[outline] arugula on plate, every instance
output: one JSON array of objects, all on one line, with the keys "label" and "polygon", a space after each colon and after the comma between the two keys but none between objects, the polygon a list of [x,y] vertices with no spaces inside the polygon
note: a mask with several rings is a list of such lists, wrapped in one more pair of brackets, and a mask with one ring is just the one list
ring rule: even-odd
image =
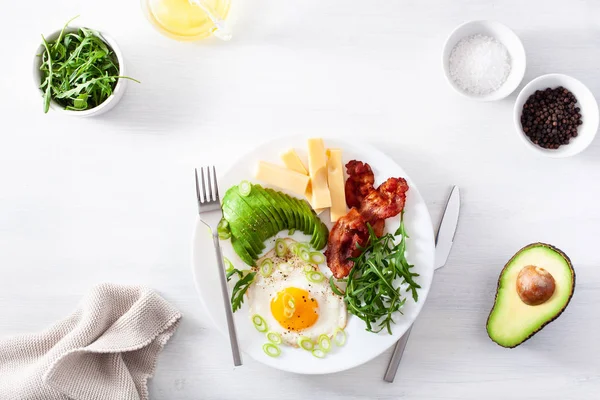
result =
[{"label": "arugula on plate", "polygon": [[370,236],[366,246],[360,248],[362,252],[360,256],[353,258],[354,265],[348,276],[341,281],[346,283],[346,292],[341,292],[334,282],[334,278],[332,276],[329,283],[336,294],[343,296],[350,312],[366,322],[367,331],[378,333],[384,329],[392,335],[391,326],[394,322],[393,313],[400,311],[407,300],[402,290],[405,286],[405,292],[409,292],[415,302],[419,300],[417,290],[421,287],[413,280],[420,275],[411,271],[414,265],[409,264],[405,256],[407,235],[402,212],[400,226],[394,234],[387,234],[378,238],[369,224]]},{"label": "arugula on plate", "polygon": [[230,280],[234,274],[238,275],[239,279],[234,286],[232,293],[231,300],[233,313],[240,309],[244,301],[244,295],[252,283],[256,274],[257,273],[250,270],[243,270],[243,271],[233,268],[229,268],[227,271],[227,281],[231,281]]}]

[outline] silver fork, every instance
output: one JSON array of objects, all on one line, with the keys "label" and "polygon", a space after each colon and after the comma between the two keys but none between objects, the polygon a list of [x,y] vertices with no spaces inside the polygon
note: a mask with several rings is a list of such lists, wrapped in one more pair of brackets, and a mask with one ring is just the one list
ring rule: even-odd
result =
[{"label": "silver fork", "polygon": [[215,167],[212,166],[212,180],[211,177],[211,169],[206,166],[206,177],[205,174],[205,169],[201,167],[201,187],[200,187],[197,168],[195,172],[197,199],[198,203],[200,219],[211,231],[213,239],[218,266],[221,290],[225,309],[231,348],[235,367],[242,365],[241,357],[233,318],[233,314],[227,284],[227,280],[218,235],[217,226],[223,216],[220,201]]}]

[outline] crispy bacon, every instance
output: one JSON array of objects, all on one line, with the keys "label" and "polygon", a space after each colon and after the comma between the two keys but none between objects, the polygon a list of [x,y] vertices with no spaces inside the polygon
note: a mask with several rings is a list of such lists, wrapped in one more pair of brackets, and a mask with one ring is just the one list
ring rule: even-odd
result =
[{"label": "crispy bacon", "polygon": [[353,266],[353,261],[347,259],[349,258],[356,257],[360,254],[360,250],[358,250],[357,245],[364,246],[368,239],[369,235],[365,220],[363,218],[356,208],[352,208],[346,215],[338,220],[330,231],[328,246],[325,252],[328,265],[334,276],[338,279],[342,278],[348,275]]},{"label": "crispy bacon", "polygon": [[376,189],[374,187],[374,177],[372,169],[368,164],[353,160],[346,164],[348,176],[345,187],[347,204],[351,209],[349,213],[338,220],[330,231],[328,247],[325,253],[328,266],[335,277],[339,279],[347,276],[354,265],[350,258],[356,257],[361,254],[356,245],[365,246],[369,238],[367,222],[371,225],[375,234],[379,237],[383,235],[385,227],[385,219],[398,215],[404,208],[407,193],[409,186],[404,178],[390,178]]},{"label": "crispy bacon", "polygon": [[405,178],[390,178],[381,185],[376,190],[372,190],[363,200],[359,209],[365,220],[373,224],[376,220],[385,219],[398,215],[404,208],[406,197],[406,193],[409,188]]},{"label": "crispy bacon", "polygon": [[349,208],[355,207],[360,208],[362,201],[374,188],[374,174],[369,164],[354,160],[350,160],[346,165],[346,168],[348,176],[345,186],[345,191],[346,201]]},{"label": "crispy bacon", "polygon": [[383,236],[385,227],[385,220],[383,219],[379,219],[374,221],[370,222],[372,228],[376,236],[379,237]]}]

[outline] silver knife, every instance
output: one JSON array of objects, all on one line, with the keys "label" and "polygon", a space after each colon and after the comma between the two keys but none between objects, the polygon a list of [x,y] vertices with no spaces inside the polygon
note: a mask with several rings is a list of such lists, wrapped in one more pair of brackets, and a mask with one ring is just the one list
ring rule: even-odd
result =
[{"label": "silver knife", "polygon": [[[453,244],[459,216],[460,208],[460,192],[458,187],[454,186],[449,197],[436,235],[435,244],[436,243],[434,268],[437,270],[445,265],[450,253]],[[392,383],[395,377],[412,328],[412,325],[405,334],[400,338],[395,346],[394,350],[384,377],[384,381]]]}]

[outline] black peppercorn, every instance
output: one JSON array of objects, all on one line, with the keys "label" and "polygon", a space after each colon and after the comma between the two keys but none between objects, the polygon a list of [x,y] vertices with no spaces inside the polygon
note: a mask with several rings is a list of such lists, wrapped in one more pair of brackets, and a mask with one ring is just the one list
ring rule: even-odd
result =
[{"label": "black peppercorn", "polygon": [[538,90],[529,97],[523,107],[521,118],[521,124],[524,132],[530,139],[534,143],[546,149],[557,149],[562,145],[568,144],[570,140],[578,135],[577,129],[582,123],[581,107],[576,107],[578,101],[571,92],[563,87],[559,87],[554,89],[548,88],[542,91]]}]

